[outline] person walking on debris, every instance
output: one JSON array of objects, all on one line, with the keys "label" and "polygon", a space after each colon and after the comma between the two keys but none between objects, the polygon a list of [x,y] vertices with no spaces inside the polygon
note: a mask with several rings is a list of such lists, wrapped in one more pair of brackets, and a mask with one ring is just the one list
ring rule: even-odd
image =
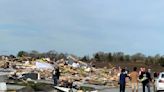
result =
[{"label": "person walking on debris", "polygon": [[56,86],[58,85],[58,83],[60,75],[59,67],[54,67],[54,69],[52,73],[53,73],[52,76],[53,74],[54,86]]},{"label": "person walking on debris", "polygon": [[132,92],[135,92],[136,89],[136,92],[138,92],[138,79],[139,75],[137,71],[137,67],[134,67],[132,72],[129,74],[131,81]]},{"label": "person walking on debris", "polygon": [[140,81],[142,82],[143,92],[145,92],[145,85],[147,87],[148,91],[149,92],[151,92],[150,89],[151,76],[149,72],[145,70],[147,69],[143,68],[143,71],[142,71],[140,76],[139,77]]},{"label": "person walking on debris", "polygon": [[125,74],[125,69],[122,69],[121,72],[119,79],[120,88],[120,92],[125,92],[126,81],[126,77],[128,77],[126,73]]}]

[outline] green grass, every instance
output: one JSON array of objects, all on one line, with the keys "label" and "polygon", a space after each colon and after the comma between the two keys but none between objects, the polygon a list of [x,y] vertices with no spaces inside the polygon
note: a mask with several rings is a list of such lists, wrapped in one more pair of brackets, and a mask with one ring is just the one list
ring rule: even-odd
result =
[{"label": "green grass", "polygon": [[91,87],[81,86],[80,89],[81,90],[85,91],[83,92],[90,91],[88,92],[95,90],[95,89]]}]

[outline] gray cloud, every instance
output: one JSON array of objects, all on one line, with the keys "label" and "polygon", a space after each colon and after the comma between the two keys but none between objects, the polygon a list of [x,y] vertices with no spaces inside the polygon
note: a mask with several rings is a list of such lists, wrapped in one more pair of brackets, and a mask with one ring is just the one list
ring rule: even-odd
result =
[{"label": "gray cloud", "polygon": [[124,1],[102,0],[74,0],[70,1],[66,0],[25,0],[27,1],[19,0],[1,0],[0,3],[0,41],[2,43],[0,51],[3,53],[5,50],[5,53],[14,53],[19,50],[30,50],[34,49],[42,51],[53,49],[63,52],[74,53],[80,55],[89,54],[98,51],[123,51],[128,53],[132,53],[140,51],[144,53],[149,54],[162,53],[163,51],[164,42],[162,42],[164,32],[163,31],[164,27],[162,25],[164,21],[163,17],[164,15],[163,10],[164,6],[163,5],[164,1],[155,1],[145,0],[147,1],[140,0],[134,1],[128,0]]}]

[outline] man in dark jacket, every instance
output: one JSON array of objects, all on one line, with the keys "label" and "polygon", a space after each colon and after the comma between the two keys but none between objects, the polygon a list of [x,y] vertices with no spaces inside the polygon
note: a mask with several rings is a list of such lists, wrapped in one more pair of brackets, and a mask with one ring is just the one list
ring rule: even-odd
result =
[{"label": "man in dark jacket", "polygon": [[59,67],[56,68],[55,67],[52,73],[53,73],[54,86],[57,86],[58,84],[58,82],[60,75]]},{"label": "man in dark jacket", "polygon": [[150,88],[151,74],[149,72],[148,73],[144,67],[143,71],[142,71],[140,76],[139,77],[140,81],[142,82],[143,92],[145,92],[145,87],[147,87],[148,91],[149,92],[150,92]]},{"label": "man in dark jacket", "polygon": [[120,92],[125,92],[126,81],[126,77],[128,77],[126,73],[125,74],[125,69],[122,69],[121,72],[119,80],[120,88]]}]

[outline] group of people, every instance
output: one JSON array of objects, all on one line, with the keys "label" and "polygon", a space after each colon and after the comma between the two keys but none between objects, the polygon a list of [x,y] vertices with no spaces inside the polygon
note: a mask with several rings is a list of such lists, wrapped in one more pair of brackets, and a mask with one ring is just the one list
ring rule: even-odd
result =
[{"label": "group of people", "polygon": [[[148,69],[142,68],[141,69],[138,73],[137,68],[138,67],[134,67],[132,72],[128,73],[129,72],[125,69],[122,69],[120,74],[119,78],[120,92],[125,92],[126,82],[127,77],[129,80],[130,78],[131,84],[132,92],[138,92],[139,82],[143,83],[142,84],[143,91],[141,92],[145,92],[145,87],[147,87],[148,92],[152,92],[150,90],[150,83],[152,80],[150,71]],[[52,75],[54,82],[54,86],[57,86],[58,84],[58,82],[60,74],[59,67],[55,67],[52,73],[53,77]]]},{"label": "group of people", "polygon": [[126,80],[128,78],[129,78],[131,82],[132,92],[138,92],[139,82],[143,83],[142,84],[142,86],[143,92],[145,92],[145,87],[147,87],[148,92],[152,92],[150,90],[150,83],[152,80],[150,72],[151,71],[145,68],[141,68],[140,72],[137,71],[137,67],[134,67],[132,72],[129,73],[129,75],[126,71],[126,69],[122,69],[121,72],[120,76],[119,77],[120,91],[121,92],[125,92]]}]

